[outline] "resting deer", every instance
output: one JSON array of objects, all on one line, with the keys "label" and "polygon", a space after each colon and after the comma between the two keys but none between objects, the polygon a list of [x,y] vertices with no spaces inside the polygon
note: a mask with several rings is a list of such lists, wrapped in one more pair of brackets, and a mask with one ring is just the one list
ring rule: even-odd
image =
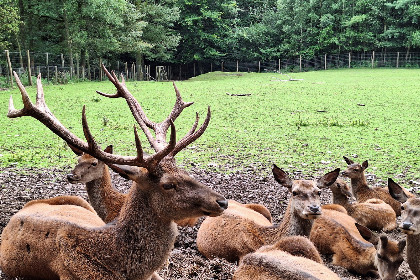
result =
[{"label": "resting deer", "polygon": [[[299,236],[290,236],[284,238],[272,245],[266,245],[254,252],[246,255],[240,260],[239,266],[234,275],[232,280],[247,280],[251,279],[258,280],[277,280],[281,279],[288,280],[301,280],[312,279],[327,280],[340,279],[339,276],[322,264],[322,261],[317,250],[312,243],[307,238]],[[295,253],[301,249],[301,253]]]},{"label": "resting deer", "polygon": [[[378,238],[367,228],[361,225],[356,225],[356,221],[348,215],[342,212],[329,209],[323,209],[323,214],[315,221],[310,235],[310,239],[315,245],[321,254],[332,254],[332,264],[341,266],[351,271],[364,275],[371,273],[375,274],[379,270],[379,275],[394,275],[394,278],[385,277],[384,279],[394,279],[402,258],[404,246],[400,245],[393,241],[389,241],[390,246],[385,246],[385,243],[381,243],[378,252],[373,244],[378,244]],[[377,253],[380,252],[381,260],[377,261]],[[388,265],[381,265],[381,261],[386,261]],[[368,241],[363,238],[368,236]],[[397,252],[395,248],[401,248]],[[393,270],[397,267],[396,271]]]},{"label": "resting deer", "polygon": [[333,203],[343,206],[346,210],[348,214],[356,220],[358,224],[360,224],[372,230],[379,230],[390,231],[396,228],[396,214],[390,205],[379,199],[369,199],[365,202],[357,203],[352,203],[353,196],[349,187],[344,180],[337,179],[335,183],[330,186],[330,190],[332,191]]},{"label": "resting deer", "polygon": [[[83,128],[87,143],[74,135],[57,120],[46,106],[40,76],[37,81],[37,105],[32,104],[16,73],[14,74],[23,99],[24,108],[20,110],[14,109],[12,97],[9,104],[9,117],[33,116],[68,143],[106,163],[122,166],[124,172],[134,183],[119,216],[113,223],[106,224],[94,213],[74,203],[59,205],[53,203],[57,198],[29,202],[25,207],[12,217],[2,234],[2,241],[0,249],[0,266],[3,272],[11,276],[22,276],[51,279],[161,279],[155,272],[165,263],[174,244],[177,230],[174,220],[205,215],[218,216],[227,208],[227,199],[195,180],[176,165],[174,156],[203,133],[210,119],[210,109],[202,126],[196,131],[198,119],[187,135],[180,141],[176,142],[176,132],[173,121],[187,105],[183,102],[177,102],[166,120],[158,124],[149,121],[138,103],[125,86],[124,81],[120,82],[114,73],[109,73],[103,65],[103,70],[117,89],[117,93],[112,96],[125,98],[136,120],[145,133],[156,153],[151,156],[145,157],[136,129],[134,131],[137,156],[124,156],[112,154],[102,151],[94,139],[88,127],[84,107],[82,114]],[[171,130],[169,143],[167,145],[165,135],[169,126]],[[153,137],[148,127],[156,131],[156,138]],[[81,199],[74,196],[75,201]]]},{"label": "resting deer", "polygon": [[[101,219],[106,223],[113,221],[118,216],[123,205],[127,198],[127,194],[121,193],[113,186],[109,169],[105,163],[88,154],[81,151],[71,146],[69,146],[75,154],[79,155],[78,163],[67,177],[68,181],[73,184],[80,183],[85,183],[89,201]],[[194,226],[199,218],[187,218],[175,222],[180,226]],[[104,151],[108,153],[112,153],[112,145],[109,145]],[[121,169],[114,165],[110,167],[121,173]]]},{"label": "resting deer", "polygon": [[361,165],[356,163],[344,156],[344,159],[348,165],[348,168],[342,172],[342,175],[351,179],[351,185],[353,193],[356,198],[358,202],[364,202],[370,199],[374,198],[383,200],[386,203],[390,205],[395,212],[397,216],[401,216],[401,205],[397,200],[393,199],[387,190],[383,188],[374,187],[370,187],[367,183],[364,171],[368,166],[368,160],[364,161]]},{"label": "resting deer", "polygon": [[391,195],[400,202],[404,204],[401,205],[403,210],[401,223],[399,224],[399,228],[406,234],[407,250],[406,254],[407,256],[407,262],[411,270],[416,277],[420,280],[420,198],[412,197],[408,197],[401,187],[389,178],[388,183],[389,190]]},{"label": "resting deer", "polygon": [[221,215],[217,217],[207,217],[203,222],[197,234],[197,243],[198,249],[206,258],[220,257],[224,258],[232,262],[237,261],[241,257],[256,250],[264,245],[273,244],[283,237],[296,235],[305,236],[309,236],[314,219],[318,218],[321,214],[320,200],[321,188],[327,187],[333,183],[339,174],[339,168],[326,174],[318,180],[296,180],[292,181],[284,171],[274,165],[272,172],[276,181],[287,188],[292,194],[286,212],[280,225],[273,225],[270,220],[259,213],[243,206],[242,204],[230,202],[227,210]]}]

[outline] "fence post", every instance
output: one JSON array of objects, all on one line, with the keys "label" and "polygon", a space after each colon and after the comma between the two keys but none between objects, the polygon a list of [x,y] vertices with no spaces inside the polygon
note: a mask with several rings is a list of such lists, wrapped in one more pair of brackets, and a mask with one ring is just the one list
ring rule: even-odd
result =
[{"label": "fence post", "polygon": [[58,70],[57,66],[54,66],[55,70],[55,84],[58,84]]},{"label": "fence post", "polygon": [[61,53],[61,67],[64,68],[64,60],[63,53]]},{"label": "fence post", "polygon": [[399,66],[399,57],[400,53],[398,51],[397,53],[397,57],[396,68],[400,67]]},{"label": "fence post", "polygon": [[375,52],[376,51],[372,51],[372,57],[371,66],[373,69],[374,66]]},{"label": "fence post", "polygon": [[213,65],[211,61],[210,68],[210,72],[213,72]]},{"label": "fence post", "polygon": [[299,61],[300,73],[302,70],[302,55],[300,55],[299,57]]},{"label": "fence post", "polygon": [[260,73],[261,67],[261,61],[258,61],[258,73]]},{"label": "fence post", "polygon": [[31,71],[31,67],[30,54],[29,50],[27,50],[27,54],[28,70],[28,82],[30,86],[32,86]]},{"label": "fence post", "polygon": [[76,58],[76,65],[77,69],[76,67],[77,71],[76,69],[77,73],[77,79],[81,78],[80,77],[80,73],[79,62],[79,56],[77,53]]},{"label": "fence post", "polygon": [[9,71],[10,75],[10,84],[13,89],[13,78],[12,67],[9,54],[9,50],[5,50],[8,66]]},{"label": "fence post", "polygon": [[99,76],[100,80],[101,82],[103,77],[101,76],[103,75],[102,72],[102,58],[99,58],[99,67],[100,75],[99,73],[100,77]]},{"label": "fence post", "polygon": [[278,72],[281,73],[281,59],[278,59]]},{"label": "fence post", "polygon": [[82,66],[82,79],[85,80],[85,66]]},{"label": "fence post", "polygon": [[236,64],[236,72],[239,72],[239,63],[237,59]]},{"label": "fence post", "polygon": [[49,71],[49,54],[47,51],[46,56],[46,60],[47,74],[47,81],[49,81],[50,72]]},{"label": "fence post", "polygon": [[128,80],[129,79],[128,74],[128,64],[129,63],[125,62],[125,67],[126,79]]},{"label": "fence post", "polygon": [[351,54],[349,51],[348,58],[348,68],[351,68]]},{"label": "fence post", "polygon": [[327,70],[327,56],[328,55],[324,54],[324,70]]}]

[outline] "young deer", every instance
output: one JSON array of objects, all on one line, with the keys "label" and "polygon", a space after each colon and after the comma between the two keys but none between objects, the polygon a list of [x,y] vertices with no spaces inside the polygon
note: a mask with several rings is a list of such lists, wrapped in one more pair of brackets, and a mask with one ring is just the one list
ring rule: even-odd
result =
[{"label": "young deer", "polygon": [[[107,165],[104,162],[69,145],[75,154],[79,156],[78,163],[67,177],[68,181],[73,184],[80,183],[85,183],[89,201],[101,219],[106,223],[113,221],[118,216],[123,205],[127,198],[127,194],[121,193],[113,186],[109,169]],[[186,218],[188,219],[177,220],[176,223],[180,226],[194,226],[199,218]],[[112,145],[109,145],[104,151],[108,153],[112,153]],[[111,168],[120,173],[122,171],[116,166],[111,164]]]},{"label": "young deer", "polygon": [[326,174],[317,181],[309,180],[296,180],[292,181],[284,171],[274,165],[273,170],[274,178],[282,185],[288,188],[292,195],[289,201],[286,212],[280,225],[273,225],[270,220],[263,216],[262,214],[245,207],[237,202],[233,203],[230,202],[228,208],[221,216],[215,217],[207,217],[203,222],[197,234],[197,243],[198,249],[206,258],[220,257],[224,258],[232,262],[237,261],[241,257],[256,250],[264,245],[273,244],[283,237],[296,235],[305,236],[309,236],[314,219],[318,218],[321,214],[320,200],[321,188],[327,187],[333,183],[339,174],[339,168]]},{"label": "young deer", "polygon": [[233,280],[247,280],[251,279],[260,280],[279,279],[292,280],[317,279],[321,280],[328,279],[341,279],[335,273],[322,264],[322,261],[317,250],[312,243],[307,238],[299,236],[290,236],[284,238],[272,245],[264,246],[252,253],[245,255],[241,260],[238,268],[233,276]]},{"label": "young deer", "polygon": [[388,179],[388,184],[389,190],[391,195],[400,202],[403,203],[402,206],[403,211],[401,223],[399,224],[399,228],[406,234],[407,250],[406,254],[407,256],[407,262],[411,270],[416,277],[420,280],[420,198],[412,197],[408,197],[404,190],[391,179]]},{"label": "young deer", "polygon": [[365,202],[359,203],[352,203],[353,196],[349,187],[344,180],[337,179],[335,183],[330,186],[330,190],[332,191],[333,203],[343,206],[346,210],[348,214],[356,220],[358,224],[360,224],[372,230],[379,230],[390,231],[396,228],[396,214],[390,205],[379,199],[369,199]]},{"label": "young deer", "polygon": [[[0,249],[0,266],[3,272],[11,276],[23,276],[50,279],[161,279],[155,272],[165,263],[173,246],[177,232],[174,220],[205,215],[218,216],[227,208],[227,200],[222,196],[197,181],[176,166],[174,156],[203,133],[210,119],[210,110],[203,125],[196,131],[198,119],[188,134],[180,141],[176,143],[176,133],[173,121],[188,104],[177,101],[169,117],[161,123],[157,124],[148,120],[139,104],[127,89],[124,82],[120,82],[114,73],[111,74],[102,66],[105,73],[118,90],[114,97],[123,97],[127,102],[136,120],[147,136],[156,153],[148,158],[144,155],[136,129],[134,129],[137,156],[123,156],[111,154],[101,150],[89,131],[84,108],[82,114],[83,128],[87,143],[73,134],[56,119],[45,104],[40,75],[37,82],[38,89],[36,106],[32,104],[16,73],[14,74],[23,99],[24,108],[16,111],[10,98],[8,117],[33,116],[68,143],[106,163],[122,166],[122,170],[134,183],[117,219],[112,223],[106,224],[94,213],[70,201],[64,206],[52,202],[58,198],[29,202],[25,207],[12,217],[2,234],[2,241]],[[170,141],[166,144],[165,136],[169,127],[171,128]],[[156,132],[156,139],[152,137],[149,127]],[[75,201],[81,199],[74,196]]]},{"label": "young deer", "polygon": [[[332,264],[344,267],[349,270],[363,275],[371,273],[375,274],[379,270],[379,275],[395,275],[401,262],[403,248],[397,252],[394,248],[402,248],[394,241],[389,241],[390,246],[386,246],[383,242],[378,252],[372,243],[377,244],[378,238],[367,228],[361,225],[356,225],[356,221],[348,215],[342,212],[323,208],[323,213],[321,217],[315,221],[310,235],[310,239],[315,245],[321,254],[333,254],[333,259]],[[386,261],[388,265],[381,265],[382,261]],[[376,259],[379,251],[380,256],[380,260]],[[394,279],[387,276],[382,279]],[[368,236],[368,241],[363,238]],[[397,270],[393,269],[397,266]],[[363,235],[359,232],[363,232]]]},{"label": "young deer", "polygon": [[401,216],[401,205],[399,202],[392,198],[387,189],[375,187],[375,188],[368,186],[364,172],[364,171],[368,166],[368,160],[364,161],[361,165],[356,163],[344,156],[344,159],[348,165],[348,168],[342,172],[342,175],[351,179],[351,185],[353,193],[356,198],[358,202],[364,202],[368,200],[373,198],[380,199],[386,203],[390,205],[395,212],[397,216]]}]

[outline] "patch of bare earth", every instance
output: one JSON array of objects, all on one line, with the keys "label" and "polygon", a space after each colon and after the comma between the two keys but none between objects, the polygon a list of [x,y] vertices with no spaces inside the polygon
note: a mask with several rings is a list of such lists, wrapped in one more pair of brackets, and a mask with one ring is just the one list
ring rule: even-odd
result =
[{"label": "patch of bare earth", "polygon": [[[0,232],[5,227],[11,216],[21,209],[26,202],[35,199],[40,199],[64,195],[78,195],[86,199],[87,196],[83,185],[72,185],[66,181],[66,174],[71,170],[47,169],[34,169],[0,168]],[[261,177],[255,167],[232,174],[223,174],[196,169],[189,172],[196,178],[222,194],[227,198],[236,200],[245,203],[262,203],[272,212],[274,222],[279,223],[285,210],[289,196],[287,189],[275,182],[272,176]],[[237,265],[221,259],[208,260],[199,253],[195,241],[200,223],[193,227],[181,228],[174,248],[166,265],[159,273],[164,279],[231,279]],[[324,260],[327,266],[334,271],[343,279],[377,279],[370,277],[362,276],[353,274],[342,268],[331,265],[331,257],[325,256]],[[397,279],[414,279],[405,261],[400,268]],[[126,191],[129,187],[129,183],[117,175],[113,174],[114,184],[122,191]],[[401,239],[406,237],[396,230],[387,234],[394,239]],[[324,204],[330,203],[330,191],[324,191],[322,198]],[[14,279],[5,275],[0,270],[0,279],[9,280]],[[302,178],[301,173],[293,174],[293,178]]]}]

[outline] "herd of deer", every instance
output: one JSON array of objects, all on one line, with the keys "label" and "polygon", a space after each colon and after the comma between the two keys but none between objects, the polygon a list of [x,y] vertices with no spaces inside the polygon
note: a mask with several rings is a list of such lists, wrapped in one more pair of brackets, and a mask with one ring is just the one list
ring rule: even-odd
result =
[{"label": "herd of deer", "polygon": [[[30,201],[11,218],[1,235],[0,268],[6,275],[44,279],[163,279],[156,273],[168,259],[178,233],[177,226],[194,225],[200,216],[207,216],[200,226],[197,236],[197,248],[207,258],[221,257],[240,264],[232,279],[341,279],[323,264],[320,254],[332,254],[332,263],[360,274],[377,274],[382,279],[395,279],[407,243],[407,261],[414,275],[420,279],[420,200],[389,178],[387,189],[368,186],[364,173],[368,165],[367,160],[360,165],[345,157],[348,166],[342,175],[351,179],[351,188],[340,178],[340,168],[328,173],[317,180],[293,180],[275,164],[272,170],[275,180],[292,194],[280,225],[273,224],[270,211],[261,204],[242,204],[225,198],[196,180],[176,165],[175,155],[203,134],[211,120],[210,108],[202,125],[198,128],[198,113],[192,128],[181,140],[177,141],[174,121],[184,109],[192,104],[184,102],[174,83],[176,102],[169,116],[160,124],[149,120],[138,102],[128,90],[122,76],[120,80],[103,66],[104,71],[118,91],[112,95],[97,93],[110,98],[124,98],[155,153],[145,156],[135,126],[134,133],[136,156],[120,156],[112,153],[112,145],[102,151],[89,130],[83,106],[82,123],[86,142],[77,137],[59,122],[46,106],[40,75],[38,75],[36,105],[32,103],[16,73],[15,78],[21,93],[24,107],[17,111],[10,98],[8,117],[32,116],[64,140],[79,157],[79,162],[68,177],[69,183],[85,183],[90,204],[78,196],[66,196]],[[370,230],[391,231],[397,227],[397,216],[401,216],[401,208],[404,212],[400,226],[408,240],[392,241],[384,234],[379,237]],[[128,194],[120,193],[112,184],[109,168],[133,182]],[[320,206],[321,190],[328,188],[332,191],[333,204]],[[169,142],[166,136],[170,127]]]}]

